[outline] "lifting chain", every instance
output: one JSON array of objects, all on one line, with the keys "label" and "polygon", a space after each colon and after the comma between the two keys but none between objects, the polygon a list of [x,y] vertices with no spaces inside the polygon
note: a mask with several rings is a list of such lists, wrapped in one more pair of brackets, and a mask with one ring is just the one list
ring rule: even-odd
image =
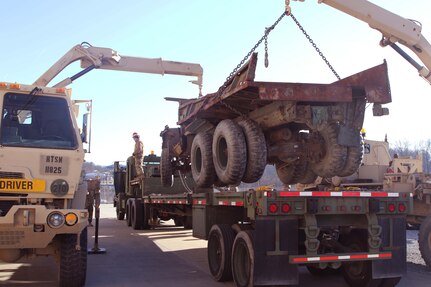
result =
[{"label": "lifting chain", "polygon": [[308,40],[315,49],[322,59],[333,73],[337,78],[338,80],[342,79],[340,77],[333,67],[326,58],[321,51],[302,26],[293,14],[290,14],[290,16],[294,21],[298,27],[303,33]]},{"label": "lifting chain", "polygon": [[[308,40],[315,49],[322,59],[333,73],[339,81],[341,79],[340,77],[333,67],[302,26],[293,14],[291,13],[290,2],[289,0],[285,0],[285,10],[281,16],[276,20],[272,26],[265,28],[264,34],[254,46],[233,70],[226,79],[223,85],[219,89],[216,94],[215,98],[220,98],[223,93],[232,79],[247,60],[255,51],[260,45],[264,40],[265,48],[265,67],[268,67],[269,63],[268,56],[268,36],[271,31],[277,26],[284,16],[290,16],[294,21],[298,27],[303,33]],[[220,100],[222,104],[235,113],[241,116],[246,117],[243,113],[232,106],[228,104],[224,101]]]},{"label": "lifting chain", "polygon": [[[227,87],[229,82],[235,76],[238,71],[243,65],[247,60],[255,51],[264,40],[265,40],[265,63],[268,63],[267,56],[268,55],[267,50],[267,38],[269,34],[278,24],[286,14],[284,11],[283,14],[276,20],[272,26],[265,28],[265,32],[264,34],[254,46],[246,55],[241,61],[233,70],[226,79],[224,83],[219,89],[216,94],[216,98],[220,97]],[[220,102],[232,111],[236,113],[241,116],[245,116],[244,114],[230,105],[221,100]]]}]

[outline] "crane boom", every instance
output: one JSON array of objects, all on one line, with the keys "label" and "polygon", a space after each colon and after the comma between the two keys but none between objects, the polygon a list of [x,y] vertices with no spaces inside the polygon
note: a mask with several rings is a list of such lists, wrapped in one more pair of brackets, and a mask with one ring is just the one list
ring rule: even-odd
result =
[{"label": "crane boom", "polygon": [[[422,27],[418,22],[404,18],[381,7],[366,0],[318,0],[318,3],[323,3],[369,24],[370,27],[381,32],[383,37],[380,45],[385,46],[390,45],[407,60],[418,70],[420,76],[430,83],[431,79],[431,45],[421,33]],[[395,43],[400,43],[408,48],[416,54],[423,64],[419,64],[399,48]],[[286,0],[286,7],[288,7],[290,1]]]},{"label": "crane boom", "polygon": [[160,58],[148,58],[125,56],[121,56],[115,51],[109,48],[94,47],[90,45],[79,44],[75,46],[70,50],[55,63],[43,74],[35,81],[33,85],[42,86],[46,86],[62,71],[68,66],[77,60],[81,60],[81,68],[85,68],[75,75],[67,78],[52,87],[64,87],[70,84],[77,78],[94,69],[101,69],[123,71],[147,73],[160,74],[169,74],[189,76],[194,76],[198,78],[191,82],[198,85],[201,89],[203,77],[203,68],[198,64],[163,60]]}]

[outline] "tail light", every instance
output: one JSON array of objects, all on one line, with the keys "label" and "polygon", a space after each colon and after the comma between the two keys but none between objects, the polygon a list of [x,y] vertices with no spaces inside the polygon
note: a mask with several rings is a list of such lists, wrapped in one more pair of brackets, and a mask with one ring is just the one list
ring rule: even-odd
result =
[{"label": "tail light", "polygon": [[272,213],[276,213],[278,211],[278,207],[277,204],[273,203],[272,202],[269,206],[269,212]]},{"label": "tail light", "polygon": [[389,203],[388,206],[388,211],[392,213],[395,212],[396,209],[395,204],[391,203]]},{"label": "tail light", "polygon": [[282,209],[281,207],[283,213],[289,213],[291,209],[290,205],[286,203],[282,205]]},{"label": "tail light", "polygon": [[404,213],[406,210],[407,209],[405,204],[404,203],[400,203],[398,206],[398,210],[399,212]]}]

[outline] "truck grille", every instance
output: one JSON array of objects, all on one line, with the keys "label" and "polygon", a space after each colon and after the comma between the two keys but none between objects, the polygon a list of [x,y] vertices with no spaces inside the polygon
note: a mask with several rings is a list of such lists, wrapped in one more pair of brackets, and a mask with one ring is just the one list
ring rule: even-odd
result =
[{"label": "truck grille", "polygon": [[19,243],[24,237],[24,231],[0,231],[0,246],[10,245],[14,245]]},{"label": "truck grille", "polygon": [[23,173],[11,172],[0,171],[0,178],[24,178],[24,174]]}]

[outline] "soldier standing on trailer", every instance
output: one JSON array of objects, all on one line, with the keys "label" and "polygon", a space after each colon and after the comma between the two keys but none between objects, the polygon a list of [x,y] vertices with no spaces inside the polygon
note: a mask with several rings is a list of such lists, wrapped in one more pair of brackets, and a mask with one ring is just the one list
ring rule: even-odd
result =
[{"label": "soldier standing on trailer", "polygon": [[136,178],[142,178],[144,174],[143,175],[143,170],[142,166],[143,162],[143,153],[144,153],[143,149],[144,147],[142,142],[138,133],[134,132],[133,134],[133,138],[135,142],[135,145],[133,155],[135,162],[136,176],[137,174]]},{"label": "soldier standing on trailer", "polygon": [[100,205],[100,177],[96,175],[96,178],[88,180],[87,186],[88,185],[86,201],[86,207],[89,213],[88,220],[88,226],[92,227],[93,211],[93,207],[95,207],[97,211],[98,210]]}]

